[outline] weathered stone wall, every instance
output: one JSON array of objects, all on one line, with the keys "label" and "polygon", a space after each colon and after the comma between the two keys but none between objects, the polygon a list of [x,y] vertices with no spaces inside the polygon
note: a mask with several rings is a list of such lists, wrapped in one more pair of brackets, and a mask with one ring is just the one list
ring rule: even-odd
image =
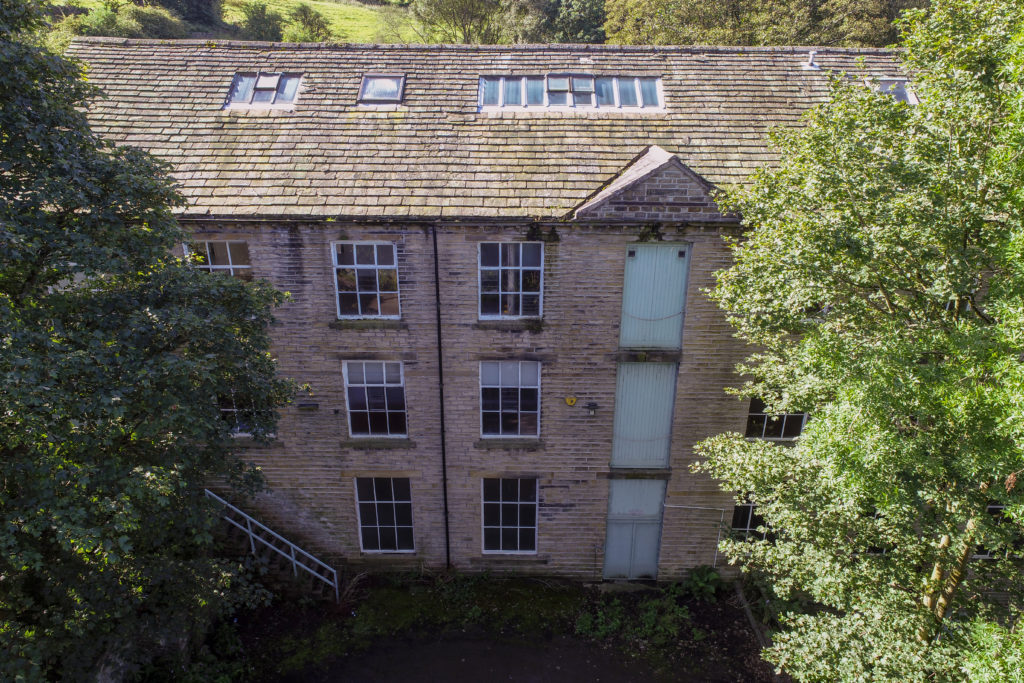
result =
[{"label": "weathered stone wall", "polygon": [[[284,408],[275,444],[246,451],[265,471],[272,490],[259,500],[257,516],[285,535],[336,562],[392,567],[445,566],[436,314],[431,226],[318,223],[198,223],[192,225],[198,239],[245,239],[250,245],[254,274],[291,293],[291,300],[279,311],[273,333],[281,374],[312,386],[313,396],[299,396],[296,403],[317,403],[317,409]],[[602,571],[615,394],[622,284],[627,244],[637,241],[646,228],[563,224],[556,227],[557,241],[544,226],[544,323],[478,321],[477,263],[479,242],[536,239],[536,228],[504,225],[438,225],[447,464],[452,565],[460,569],[555,574],[598,580]],[[719,227],[661,227],[661,240],[691,244],[687,305],[674,415],[672,445],[659,577],[667,580],[714,558],[720,518],[729,523],[733,501],[712,482],[689,472],[693,444],[704,437],[744,426],[745,406],[722,391],[736,380],[732,368],[743,353],[720,313],[700,290],[712,285],[712,272],[729,262]],[[332,240],[392,241],[398,246],[402,320],[358,323],[337,320],[330,244]],[[363,359],[402,360],[405,364],[409,439],[359,441],[348,436],[342,361]],[[526,358],[542,362],[540,439],[480,439],[479,361]],[[538,477],[541,491],[536,555],[483,554],[481,534],[481,481],[482,477]],[[356,476],[407,476],[411,479],[416,548],[413,554],[361,554],[353,483]],[[599,405],[593,417],[585,407],[590,401]]]}]

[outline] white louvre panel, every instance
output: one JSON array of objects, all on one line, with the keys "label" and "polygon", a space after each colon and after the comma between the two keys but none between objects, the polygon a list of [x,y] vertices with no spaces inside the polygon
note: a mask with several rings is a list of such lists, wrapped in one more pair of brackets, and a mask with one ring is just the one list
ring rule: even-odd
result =
[{"label": "white louvre panel", "polygon": [[680,349],[685,300],[689,249],[689,245],[637,244],[627,247],[620,335],[620,346],[624,348]]},{"label": "white louvre panel", "polygon": [[669,465],[671,431],[677,371],[676,363],[619,363],[618,368],[611,466],[622,468],[661,468]]}]

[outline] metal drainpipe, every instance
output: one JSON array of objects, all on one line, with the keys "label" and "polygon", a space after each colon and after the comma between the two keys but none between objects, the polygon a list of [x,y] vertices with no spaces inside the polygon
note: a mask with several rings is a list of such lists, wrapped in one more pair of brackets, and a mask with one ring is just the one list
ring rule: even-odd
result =
[{"label": "metal drainpipe", "polygon": [[724,517],[727,510],[722,508],[705,507],[681,505],[675,505],[663,504],[663,507],[668,508],[674,508],[700,510],[713,511],[718,511],[721,513],[720,522],[718,533],[718,539],[715,548],[715,553],[712,567],[717,569],[718,546],[721,540],[721,532],[724,525]]},{"label": "metal drainpipe", "polygon": [[446,456],[446,444],[443,355],[441,307],[439,277],[439,257],[436,224],[432,224],[431,229],[433,246],[435,303],[436,317],[436,335],[439,388],[440,445],[442,480],[443,504],[445,543],[446,569],[451,569],[449,515],[447,467]]}]

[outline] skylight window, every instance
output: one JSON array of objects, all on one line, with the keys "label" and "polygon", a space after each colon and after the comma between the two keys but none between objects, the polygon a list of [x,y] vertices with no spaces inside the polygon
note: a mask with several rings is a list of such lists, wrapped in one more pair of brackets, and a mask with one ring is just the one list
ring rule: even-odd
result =
[{"label": "skylight window", "polygon": [[404,88],[405,75],[368,74],[363,76],[359,94],[359,102],[371,104],[382,103],[397,103],[402,101]]},{"label": "skylight window", "polygon": [[573,74],[554,74],[546,76],[484,76],[480,78],[479,103],[481,108],[626,108],[651,109],[661,107],[660,79],[655,77],[610,76],[595,77],[591,75]]},{"label": "skylight window", "polygon": [[228,100],[229,106],[250,106],[254,107],[292,104],[296,97],[298,86],[301,78],[301,74],[293,74],[262,72],[253,73],[238,73],[234,78]]},{"label": "skylight window", "polygon": [[906,79],[888,78],[878,80],[877,84],[878,92],[891,96],[898,101],[913,105],[918,104],[918,99],[912,90],[908,87]]}]

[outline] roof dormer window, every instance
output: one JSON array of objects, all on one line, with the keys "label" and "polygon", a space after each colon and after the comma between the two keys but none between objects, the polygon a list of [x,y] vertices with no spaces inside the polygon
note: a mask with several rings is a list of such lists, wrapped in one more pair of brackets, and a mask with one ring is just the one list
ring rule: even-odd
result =
[{"label": "roof dormer window", "polygon": [[479,90],[479,105],[481,109],[508,108],[591,109],[597,108],[640,109],[659,109],[663,106],[660,90],[660,77],[599,76],[576,74],[552,74],[545,76],[481,76]]},{"label": "roof dormer window", "polygon": [[364,104],[398,103],[402,101],[404,89],[405,76],[393,74],[367,74],[363,76],[358,99],[359,103]]},{"label": "roof dormer window", "polygon": [[285,105],[293,103],[295,99],[301,75],[297,74],[274,73],[268,72],[237,73],[233,81],[228,100],[228,106],[239,106],[264,107]]}]

